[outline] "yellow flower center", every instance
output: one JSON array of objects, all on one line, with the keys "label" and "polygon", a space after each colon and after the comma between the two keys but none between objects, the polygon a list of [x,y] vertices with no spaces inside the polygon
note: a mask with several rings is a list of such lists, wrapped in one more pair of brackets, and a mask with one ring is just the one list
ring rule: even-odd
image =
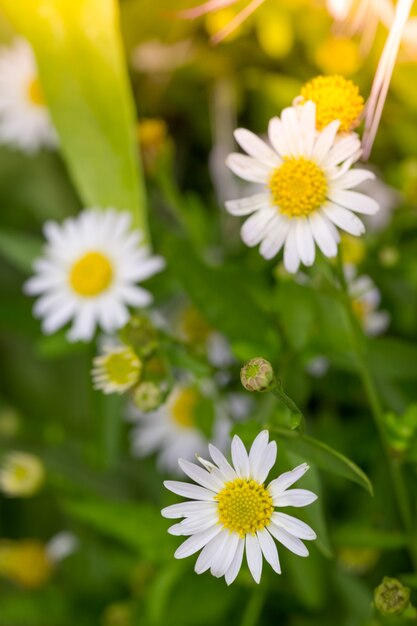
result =
[{"label": "yellow flower center", "polygon": [[334,120],[340,120],[339,132],[349,132],[359,124],[361,115],[364,107],[364,100],[359,92],[359,88],[351,81],[339,75],[332,76],[319,76],[304,85],[301,90],[301,96],[304,101],[313,101],[316,105],[316,125],[318,130],[321,130]]},{"label": "yellow flower center", "polygon": [[42,88],[39,79],[35,76],[30,82],[27,89],[27,92],[30,103],[36,106],[44,106],[45,102]]},{"label": "yellow flower center", "polygon": [[185,389],[179,392],[171,406],[171,414],[172,418],[176,424],[184,428],[190,428],[194,426],[195,422],[195,411],[201,397],[197,390],[191,388]]},{"label": "yellow flower center", "polygon": [[130,347],[126,347],[117,352],[113,352],[105,356],[103,362],[103,368],[109,381],[115,385],[120,386],[133,385],[138,381],[141,373],[142,365],[136,354]]},{"label": "yellow flower center", "polygon": [[113,268],[108,258],[100,252],[93,251],[87,253],[73,264],[70,274],[70,283],[72,288],[78,295],[86,297],[93,297],[105,291],[111,283],[113,276]]},{"label": "yellow flower center", "polygon": [[347,264],[351,264],[356,265],[360,264],[363,260],[365,256],[366,252],[366,248],[364,243],[362,239],[353,236],[345,233],[343,233],[341,237],[341,242],[343,254],[343,262]]},{"label": "yellow flower center", "polygon": [[274,508],[271,495],[263,485],[252,479],[243,479],[239,478],[227,483],[223,490],[217,495],[218,505],[219,522],[231,532],[237,532],[242,538],[249,533],[254,534],[257,530],[261,530],[269,524]]},{"label": "yellow flower center", "polygon": [[372,309],[371,305],[366,300],[357,298],[352,300],[352,309],[356,317],[363,326],[365,322]]},{"label": "yellow flower center", "polygon": [[3,545],[0,544],[0,573],[14,583],[28,589],[37,589],[47,583],[53,571],[54,566],[42,544],[35,540],[23,540],[19,542],[8,542]]},{"label": "yellow flower center", "polygon": [[317,164],[310,160],[301,157],[299,158],[289,158],[285,159],[282,165],[274,170],[269,183],[273,202],[277,207],[281,213],[289,217],[307,217],[325,203],[328,186],[326,177],[323,171]]},{"label": "yellow flower center", "polygon": [[29,472],[29,468],[26,466],[22,464],[16,464],[15,466],[11,468],[11,472],[13,476],[14,479],[19,482],[24,481],[28,478],[30,474]]}]

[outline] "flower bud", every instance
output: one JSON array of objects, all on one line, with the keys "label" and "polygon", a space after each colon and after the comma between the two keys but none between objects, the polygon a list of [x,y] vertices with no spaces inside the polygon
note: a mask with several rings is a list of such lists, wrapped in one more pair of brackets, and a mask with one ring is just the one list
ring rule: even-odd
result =
[{"label": "flower bud", "polygon": [[276,383],[274,371],[269,361],[261,357],[256,357],[247,362],[242,368],[240,374],[242,384],[248,391],[257,392],[262,392],[269,391],[275,387]]},{"label": "flower bud", "polygon": [[163,403],[163,395],[159,386],[152,382],[143,382],[134,390],[133,397],[134,404],[140,411],[149,412],[158,408]]},{"label": "flower bud", "polygon": [[410,589],[406,587],[398,580],[394,578],[384,577],[382,583],[374,590],[374,607],[383,615],[399,615],[405,611],[409,605],[410,595]]},{"label": "flower bud", "polygon": [[158,331],[146,317],[142,316],[134,315],[120,332],[120,339],[126,344],[134,348],[140,357],[147,358],[157,349],[159,342]]}]

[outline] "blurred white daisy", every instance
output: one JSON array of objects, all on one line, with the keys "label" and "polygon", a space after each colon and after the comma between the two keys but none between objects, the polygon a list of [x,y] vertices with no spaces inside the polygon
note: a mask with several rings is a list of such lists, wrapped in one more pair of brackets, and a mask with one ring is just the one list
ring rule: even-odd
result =
[{"label": "blurred white daisy", "polygon": [[[208,441],[198,426],[198,411],[202,411],[202,404],[209,401],[197,387],[185,384],[177,384],[170,393],[165,403],[154,412],[142,413],[134,409],[130,414],[130,418],[136,425],[132,434],[132,443],[133,453],[140,457],[145,457],[157,453],[159,467],[173,473],[178,473],[178,458],[194,459],[196,453],[203,453],[207,446]],[[224,440],[228,435],[224,431],[224,418],[214,414],[213,435],[214,439]]]},{"label": "blurred white daisy", "polygon": [[26,294],[41,296],[34,306],[34,315],[43,319],[43,331],[47,334],[53,333],[72,319],[73,324],[68,334],[69,341],[91,340],[98,324],[108,334],[120,328],[129,320],[128,306],[141,307],[148,305],[152,300],[151,294],[135,284],[163,269],[164,261],[161,257],[151,256],[149,248],[142,243],[142,232],[131,230],[131,215],[127,212],[119,212],[113,209],[88,209],[75,218],[68,218],[60,225],[54,222],[46,223],[44,230],[47,241],[44,256],[34,262],[35,275],[24,284]]},{"label": "blurred white daisy", "polygon": [[361,45],[363,53],[367,53],[373,43],[380,17],[379,14],[378,3],[385,11],[390,8],[391,0],[327,0],[327,9],[334,19],[336,23],[336,32],[350,37],[357,35],[361,35]]},{"label": "blurred white daisy", "polygon": [[248,454],[240,438],[235,436],[231,444],[232,466],[218,449],[210,444],[209,449],[213,463],[199,458],[203,468],[181,459],[178,463],[182,469],[197,485],[174,481],[164,482],[167,489],[192,501],[167,506],[161,513],[166,518],[185,518],[170,528],[169,532],[174,535],[190,535],[174,554],[176,558],[185,558],[201,550],[195,565],[195,572],[200,574],[208,570],[216,577],[224,576],[228,586],[234,581],[241,567],[244,550],[250,571],[257,584],[261,579],[263,556],[276,573],[281,573],[278,552],[273,538],[295,554],[305,557],[310,553],[301,540],[316,540],[316,534],[310,526],[288,514],[275,511],[275,507],[303,507],[315,501],[317,496],[306,489],[288,489],[305,474],[310,467],[305,463],[282,475],[265,486],[265,481],[276,460],[277,449],[275,441],[268,443],[269,433],[265,430],[256,437]]},{"label": "blurred white daisy", "polygon": [[143,366],[142,362],[134,351],[130,346],[122,346],[108,346],[104,348],[104,354],[94,358],[93,362],[92,377],[95,389],[100,389],[106,394],[117,393],[122,394],[139,382]]},{"label": "blurred white daisy", "polygon": [[345,267],[345,273],[347,281],[349,295],[351,299],[353,311],[366,334],[373,336],[383,333],[388,327],[390,319],[388,312],[378,310],[381,300],[381,295],[379,290],[371,278],[365,275],[357,277],[356,268],[350,265]]},{"label": "blurred white daisy", "polygon": [[337,255],[337,245],[340,239],[337,227],[355,236],[363,234],[365,230],[364,224],[354,213],[374,215],[379,207],[375,200],[364,194],[350,190],[366,180],[374,177],[372,172],[360,169],[349,170],[361,155],[361,145],[358,136],[353,132],[337,138],[340,121],[334,120],[321,131],[316,131],[316,108],[314,102],[308,101],[302,106],[285,108],[280,118],[276,117],[271,120],[269,126],[269,138],[272,148],[250,131],[241,128],[235,131],[236,140],[249,156],[236,153],[229,155],[226,163],[234,173],[244,179],[262,185],[262,191],[254,196],[225,202],[228,212],[238,217],[252,214],[241,227],[241,238],[249,247],[260,244],[260,253],[266,259],[271,259],[284,247],[284,265],[291,274],[297,271],[301,262],[309,267],[314,262],[316,244],[327,258]]},{"label": "blurred white daisy", "polygon": [[13,451],[4,458],[0,470],[0,490],[6,495],[10,497],[29,497],[38,492],[44,480],[45,474],[44,466],[41,460],[36,456],[25,452]]},{"label": "blurred white daisy", "polygon": [[16,39],[9,48],[4,46],[0,48],[0,142],[17,148],[29,154],[36,152],[42,147],[54,147],[57,143],[57,136],[52,124],[39,79],[34,54],[29,44],[24,39]]}]

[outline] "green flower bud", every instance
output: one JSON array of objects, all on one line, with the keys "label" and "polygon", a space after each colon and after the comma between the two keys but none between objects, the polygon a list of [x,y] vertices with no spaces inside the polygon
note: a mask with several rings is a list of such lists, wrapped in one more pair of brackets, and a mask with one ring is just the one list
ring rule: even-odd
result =
[{"label": "green flower bud", "polygon": [[398,580],[394,578],[384,577],[383,582],[374,590],[374,607],[383,615],[400,615],[406,610],[409,605],[410,595],[410,589],[406,587]]},{"label": "green flower bud", "polygon": [[159,336],[158,331],[152,324],[149,319],[143,316],[134,315],[120,332],[120,339],[126,344],[134,348],[137,353],[143,358],[147,358],[155,351],[159,344]]},{"label": "green flower bud", "polygon": [[108,605],[104,611],[101,622],[103,626],[132,626],[132,612],[130,607],[127,603],[119,602]]},{"label": "green flower bud", "polygon": [[152,382],[143,382],[133,391],[133,399],[134,403],[139,410],[145,412],[149,412],[158,408],[162,403],[164,398],[161,390],[159,386]]},{"label": "green flower bud", "polygon": [[272,390],[276,385],[275,375],[272,366],[269,361],[261,357],[256,357],[247,362],[242,368],[240,374],[242,384],[248,391],[257,392],[263,392]]}]

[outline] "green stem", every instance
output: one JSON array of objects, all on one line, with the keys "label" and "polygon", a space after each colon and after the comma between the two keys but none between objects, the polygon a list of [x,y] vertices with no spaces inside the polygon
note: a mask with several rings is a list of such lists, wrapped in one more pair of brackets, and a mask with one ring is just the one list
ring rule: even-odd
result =
[{"label": "green stem", "polygon": [[265,591],[258,587],[253,590],[253,591],[249,599],[241,622],[241,626],[255,626],[258,624],[262,611],[265,599]]},{"label": "green stem", "polygon": [[304,416],[302,412],[293,400],[284,392],[281,381],[277,379],[276,385],[272,390],[271,388],[271,393],[285,405],[289,409],[292,414],[292,420],[291,429],[298,429],[302,432],[304,429],[304,424],[305,420]]},{"label": "green stem", "polygon": [[367,397],[376,428],[378,432],[387,462],[398,507],[403,526],[408,536],[409,550],[414,567],[417,571],[417,546],[413,531],[413,518],[406,487],[403,480],[401,463],[392,457],[384,426],[384,410],[374,381],[368,366],[366,349],[364,343],[363,332],[352,308],[352,304],[344,271],[342,254],[339,248],[337,269],[342,295],[342,299],[348,318],[352,344],[356,358],[358,371]]}]

